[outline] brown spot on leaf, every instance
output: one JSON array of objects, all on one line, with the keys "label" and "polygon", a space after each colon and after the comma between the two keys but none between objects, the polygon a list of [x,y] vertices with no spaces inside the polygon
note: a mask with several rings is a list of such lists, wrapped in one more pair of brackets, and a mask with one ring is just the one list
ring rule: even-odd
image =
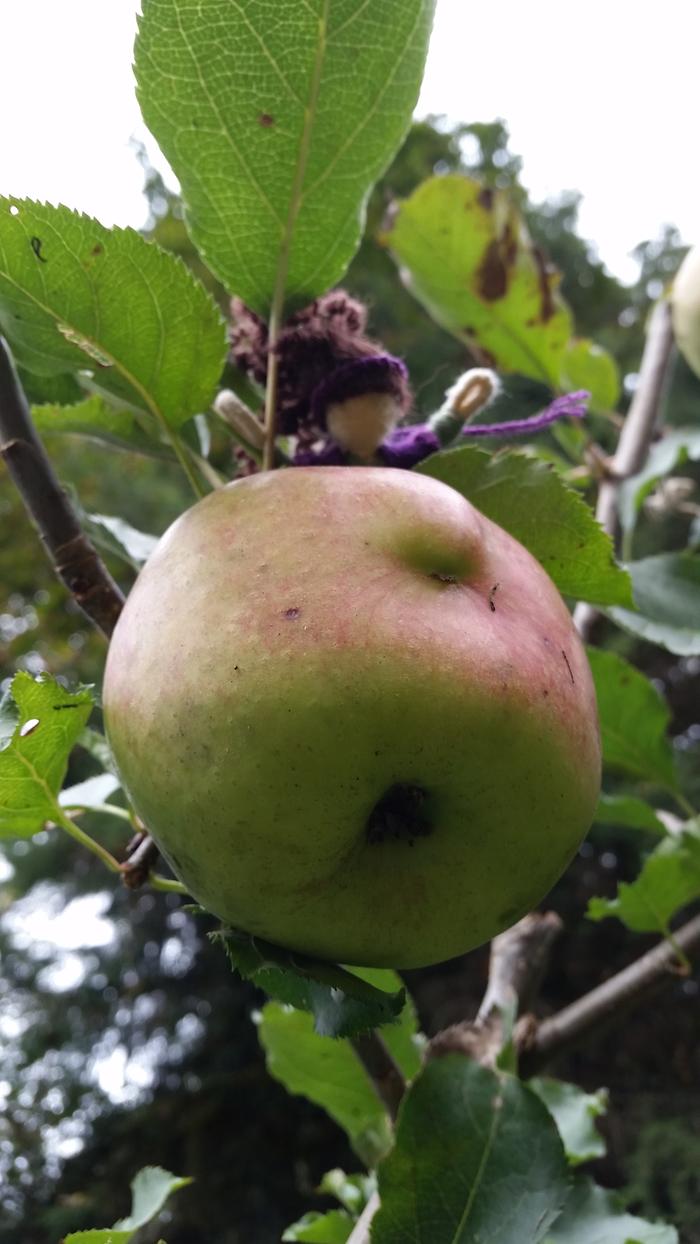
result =
[{"label": "brown spot on leaf", "polygon": [[517,241],[511,224],[507,223],[501,235],[493,240],[489,245],[477,273],[477,285],[480,296],[487,301],[495,301],[503,297],[507,292],[510,274],[514,267],[517,255]]},{"label": "brown spot on leaf", "polygon": [[258,123],[265,128],[272,128],[275,124],[275,119],[270,113],[263,112],[258,115]]},{"label": "brown spot on leaf", "polygon": [[503,297],[507,293],[508,279],[506,267],[501,252],[498,239],[494,239],[488,246],[482,262],[477,271],[477,288],[480,297],[486,301],[493,302]]},{"label": "brown spot on leaf", "polygon": [[517,240],[514,231],[510,222],[507,222],[501,241],[501,247],[507,266],[512,267],[515,263],[517,256]]},{"label": "brown spot on leaf", "polygon": [[31,236],[30,243],[31,247],[36,257],[40,262],[45,263],[47,262],[46,258],[41,254],[41,250],[43,243],[41,239],[36,236]]},{"label": "brown spot on leaf", "polygon": [[91,253],[93,256],[97,256],[103,253],[104,248],[101,243],[97,243],[92,247]]},{"label": "brown spot on leaf", "polygon": [[542,324],[546,324],[554,315],[556,311],[552,290],[551,273],[545,256],[541,249],[535,246],[532,250],[533,259],[535,263],[540,295],[540,304],[539,319]]}]

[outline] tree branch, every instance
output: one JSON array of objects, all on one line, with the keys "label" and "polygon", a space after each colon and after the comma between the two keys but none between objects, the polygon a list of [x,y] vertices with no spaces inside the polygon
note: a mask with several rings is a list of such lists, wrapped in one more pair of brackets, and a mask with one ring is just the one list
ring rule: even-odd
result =
[{"label": "tree branch", "polygon": [[[641,362],[638,385],[623,424],[616,452],[609,464],[609,476],[600,484],[595,515],[605,531],[614,538],[617,532],[618,518],[617,502],[620,484],[641,469],[647,456],[668,378],[668,370],[673,348],[673,336],[670,303],[664,298],[655,307],[650,320]],[[597,609],[582,601],[574,610],[574,621],[583,639],[588,640],[599,615]]]},{"label": "tree branch", "polygon": [[[538,988],[547,965],[552,945],[562,928],[562,922],[556,914],[533,912],[492,940],[487,988],[475,1021],[456,1024],[437,1034],[428,1044],[426,1058],[459,1052],[492,1067],[503,1043],[501,1008],[509,1008],[515,999],[521,1012],[530,1004]],[[400,1084],[395,1077],[382,1075],[382,1068],[386,1068],[385,1057],[394,1062],[376,1031],[367,1038],[353,1039],[352,1043],[394,1120],[407,1085],[396,1067]],[[372,1221],[380,1206],[379,1196],[374,1192],[348,1239],[348,1244],[369,1244]],[[366,1040],[371,1046],[369,1058],[357,1046]]]},{"label": "tree branch", "polygon": [[386,1107],[391,1119],[395,1121],[399,1106],[406,1089],[406,1082],[398,1066],[381,1036],[376,1030],[368,1034],[352,1038],[351,1043],[356,1054],[372,1082],[379,1098]]},{"label": "tree branch", "polygon": [[[6,341],[0,335],[0,455],[5,462],[55,571],[90,621],[107,637],[111,636],[124,603],[124,598],[89,538],[85,535],[69,498],[61,487],[41,441],[33,425],[27,400],[22,388]],[[137,851],[122,868],[123,880],[132,888],[144,883],[158,853],[152,839],[146,834]]]},{"label": "tree branch", "polygon": [[475,1020],[452,1025],[434,1036],[428,1045],[428,1058],[460,1051],[486,1066],[493,1067],[504,1043],[503,1015],[515,1006],[518,1014],[525,1017],[516,1028],[516,1046],[523,1024],[528,1031],[534,1021],[525,1014],[534,1000],[548,963],[552,947],[562,928],[562,921],[556,913],[532,912],[491,942],[488,985]]},{"label": "tree branch", "polygon": [[677,974],[678,961],[677,948],[687,953],[700,950],[700,914],[673,932],[673,943],[665,940],[624,969],[550,1018],[541,1022],[531,1033],[521,1059],[521,1073],[526,1076],[532,1075],[545,1063],[575,1043],[606,1019],[618,1018],[622,1010],[639,1004],[652,992]]},{"label": "tree branch", "polygon": [[6,342],[0,336],[0,453],[19,492],[56,572],[89,619],[107,636],[111,635],[125,599],[91,542],[83,532],[69,499],[61,487],[31,420],[28,404],[17,375]]}]

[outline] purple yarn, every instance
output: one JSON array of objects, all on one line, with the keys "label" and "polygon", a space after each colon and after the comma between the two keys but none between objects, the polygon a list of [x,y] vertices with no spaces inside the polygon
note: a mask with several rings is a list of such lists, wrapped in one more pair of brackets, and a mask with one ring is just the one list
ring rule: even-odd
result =
[{"label": "purple yarn", "polygon": [[340,365],[314,388],[311,398],[311,411],[313,419],[320,426],[324,425],[325,411],[330,404],[368,393],[393,393],[401,405],[405,407],[407,394],[407,369],[402,360],[389,354],[383,353],[350,360]]},{"label": "purple yarn", "polygon": [[[583,417],[586,412],[586,403],[591,395],[586,391],[578,391],[557,398],[538,414],[521,420],[464,427],[461,436],[479,437],[521,435],[536,432],[563,417]],[[397,428],[388,436],[379,448],[378,455],[386,465],[409,469],[441,448],[438,438],[428,423]]]},{"label": "purple yarn", "polygon": [[439,440],[431,428],[426,424],[397,427],[387,437],[378,449],[378,455],[386,466],[409,469],[440,448]]},{"label": "purple yarn", "polygon": [[577,391],[556,398],[538,414],[524,419],[497,423],[468,426],[462,429],[461,435],[467,437],[479,437],[520,435],[538,431],[564,417],[583,418],[586,413],[586,404],[590,397],[588,391]]},{"label": "purple yarn", "polygon": [[[586,404],[591,395],[586,391],[577,391],[556,398],[538,414],[519,420],[464,427],[461,436],[479,437],[520,435],[536,432],[565,417],[582,418],[586,413]],[[428,424],[417,424],[395,428],[378,448],[377,455],[384,465],[408,470],[441,448],[437,435]],[[347,457],[341,448],[331,440],[326,440],[318,451],[304,446],[298,449],[293,460],[295,466],[334,465],[346,465]],[[403,364],[389,356],[374,356],[384,362],[388,359],[403,368]],[[344,366],[366,368],[370,359]]]}]

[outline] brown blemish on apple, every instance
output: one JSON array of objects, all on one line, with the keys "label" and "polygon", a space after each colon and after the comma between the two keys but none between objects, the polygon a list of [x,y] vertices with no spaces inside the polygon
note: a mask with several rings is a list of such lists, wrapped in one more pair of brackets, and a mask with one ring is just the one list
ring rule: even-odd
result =
[{"label": "brown blemish on apple", "polygon": [[301,612],[300,608],[296,607],[289,607],[283,612],[283,617],[288,620],[296,620],[301,616]]},{"label": "brown blemish on apple", "polygon": [[431,572],[430,578],[446,584],[456,584],[458,580],[457,576],[454,574],[438,572]]},{"label": "brown blemish on apple", "polygon": [[569,675],[572,685],[575,685],[575,681],[571,666],[568,658],[566,653],[564,649],[562,649],[561,652],[565,662]]},{"label": "brown blemish on apple", "polygon": [[496,612],[496,608],[494,598],[497,591],[500,585],[501,584],[497,583],[490,589],[489,596],[489,605],[491,612]]},{"label": "brown blemish on apple", "polygon": [[416,838],[429,836],[434,831],[426,809],[427,793],[423,787],[408,783],[396,783],[387,789],[377,802],[369,815],[366,826],[367,841],[371,846],[391,839],[407,842],[411,847]]}]

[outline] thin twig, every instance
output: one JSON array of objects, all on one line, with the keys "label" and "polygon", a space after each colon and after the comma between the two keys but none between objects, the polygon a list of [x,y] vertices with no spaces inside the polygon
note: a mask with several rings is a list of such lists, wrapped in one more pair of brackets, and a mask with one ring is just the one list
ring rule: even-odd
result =
[{"label": "thin twig", "polygon": [[111,635],[125,599],[88,537],[84,534],[70,501],[61,487],[31,420],[28,404],[17,375],[6,342],[0,336],[0,452],[57,573],[89,619],[107,636]]},{"label": "thin twig", "polygon": [[544,1064],[570,1046],[577,1043],[604,1020],[617,1019],[626,1008],[637,1005],[653,991],[678,976],[677,947],[685,954],[700,950],[700,914],[673,932],[673,944],[665,940],[624,969],[553,1016],[541,1022],[532,1035],[527,1050],[522,1054],[521,1067],[524,1074],[531,1075]]},{"label": "thin twig", "polygon": [[370,1238],[371,1224],[379,1208],[379,1197],[377,1192],[374,1192],[368,1201],[360,1217],[357,1221],[350,1236],[348,1237],[347,1244],[370,1244]]},{"label": "thin twig", "polygon": [[381,1036],[378,1032],[373,1031],[368,1034],[352,1038],[351,1042],[356,1054],[370,1078],[380,1099],[386,1107],[392,1122],[396,1119],[398,1108],[406,1089],[406,1082],[401,1071]]},{"label": "thin twig", "polygon": [[[618,523],[618,496],[621,483],[641,469],[648,454],[667,382],[673,347],[673,338],[670,303],[665,298],[655,306],[650,321],[640,367],[639,380],[621,431],[617,449],[608,467],[608,477],[601,482],[596,507],[596,518],[606,532],[615,539]],[[581,601],[574,610],[574,621],[583,639],[588,640],[600,613],[591,605]]]},{"label": "thin twig", "polygon": [[123,882],[130,889],[138,888],[145,884],[153,867],[157,860],[159,854],[157,846],[146,830],[139,832],[127,848],[127,859],[121,864]]},{"label": "thin twig", "polygon": [[76,841],[98,857],[111,872],[116,873],[121,872],[121,866],[118,860],[104,847],[79,827],[64,811],[57,802],[50,818],[50,822],[60,827]]},{"label": "thin twig", "polygon": [[277,430],[277,399],[279,360],[277,351],[282,312],[283,287],[280,283],[280,295],[273,303],[269,325],[264,422],[264,441],[262,463],[264,471],[273,470],[275,463],[275,441]]}]

